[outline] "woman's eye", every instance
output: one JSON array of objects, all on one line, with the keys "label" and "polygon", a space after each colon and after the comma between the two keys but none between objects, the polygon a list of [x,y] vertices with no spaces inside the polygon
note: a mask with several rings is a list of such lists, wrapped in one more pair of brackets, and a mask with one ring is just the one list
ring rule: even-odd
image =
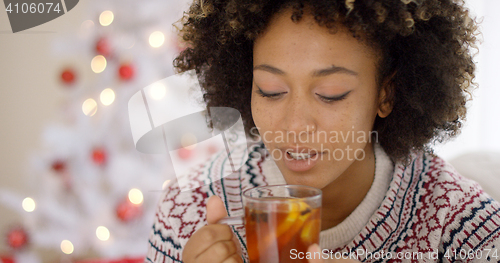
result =
[{"label": "woman's eye", "polygon": [[318,95],[322,101],[329,103],[335,102],[338,101],[344,100],[351,91],[349,91],[345,93],[340,95],[330,97],[324,96],[321,95],[316,93],[316,95]]},{"label": "woman's eye", "polygon": [[274,93],[267,93],[263,92],[260,88],[257,87],[257,88],[256,92],[261,96],[267,98],[271,98],[276,99],[283,94],[287,93],[286,92]]}]

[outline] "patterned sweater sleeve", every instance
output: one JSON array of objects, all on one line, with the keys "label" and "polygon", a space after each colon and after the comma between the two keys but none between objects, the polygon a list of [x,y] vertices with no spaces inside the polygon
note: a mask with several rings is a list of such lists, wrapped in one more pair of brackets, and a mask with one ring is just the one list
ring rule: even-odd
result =
[{"label": "patterned sweater sleeve", "polygon": [[493,262],[500,263],[500,204],[485,193],[477,183],[462,177],[454,172],[449,175],[455,177],[453,181],[456,182],[454,191],[450,191],[449,198],[449,209],[444,224],[444,228],[440,251],[440,258],[444,262]]},{"label": "patterned sweater sleeve", "polygon": [[181,192],[177,184],[172,184],[162,197],[156,211],[156,213],[152,229],[150,233],[148,250],[145,262],[182,262],[182,250],[190,236],[198,229],[206,224],[206,212],[205,207],[208,196],[206,190],[202,187],[191,191]]},{"label": "patterned sweater sleeve", "polygon": [[169,203],[173,201],[168,199],[170,199],[169,192],[166,192],[161,199],[156,211],[153,226],[150,233],[148,250],[146,260],[145,262],[182,262],[182,245],[176,233],[173,228],[168,216],[163,208],[167,206],[172,206]]}]

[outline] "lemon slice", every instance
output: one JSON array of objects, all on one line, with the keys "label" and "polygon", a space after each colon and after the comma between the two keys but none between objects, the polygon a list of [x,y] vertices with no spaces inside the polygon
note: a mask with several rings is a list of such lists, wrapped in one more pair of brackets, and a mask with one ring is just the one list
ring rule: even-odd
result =
[{"label": "lemon slice", "polygon": [[301,234],[301,229],[303,228],[304,224],[312,214],[311,212],[312,210],[308,204],[304,202],[296,202],[291,205],[294,211],[289,212],[285,221],[283,221],[287,223],[283,223],[278,226],[279,231],[278,236],[280,246],[287,244],[295,236]]},{"label": "lemon slice", "polygon": [[305,224],[303,228],[300,236],[301,240],[305,242],[310,244],[314,243],[315,236],[316,237],[317,237],[320,230],[320,220],[318,219],[314,219],[309,221]]},{"label": "lemon slice", "polygon": [[278,227],[277,232],[278,236],[280,236],[291,228],[297,221],[298,220],[302,222],[304,222],[307,217],[303,218],[305,217],[311,209],[309,205],[307,203],[300,201],[302,202],[292,202],[288,203],[288,211],[289,211],[285,219],[286,220],[281,221]]}]

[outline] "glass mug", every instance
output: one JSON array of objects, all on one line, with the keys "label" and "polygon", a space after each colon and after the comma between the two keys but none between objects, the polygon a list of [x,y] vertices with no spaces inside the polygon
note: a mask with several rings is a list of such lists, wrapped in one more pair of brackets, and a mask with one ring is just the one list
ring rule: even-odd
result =
[{"label": "glass mug", "polygon": [[291,256],[300,252],[306,253],[309,246],[315,243],[319,244],[319,236],[321,228],[321,209],[322,195],[321,190],[312,187],[299,185],[275,185],[271,186],[261,186],[243,191],[244,217],[229,217],[221,219],[218,223],[233,225],[240,225],[244,223],[246,231],[247,249],[250,263],[275,262],[308,262],[305,258],[301,260]]}]

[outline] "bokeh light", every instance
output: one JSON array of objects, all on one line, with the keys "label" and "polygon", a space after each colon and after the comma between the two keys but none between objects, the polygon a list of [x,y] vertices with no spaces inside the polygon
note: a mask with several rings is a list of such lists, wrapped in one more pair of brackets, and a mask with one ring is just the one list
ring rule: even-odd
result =
[{"label": "bokeh light", "polygon": [[23,208],[26,212],[30,212],[34,211],[36,206],[34,200],[32,198],[28,197],[27,197],[23,200],[22,205]]},{"label": "bokeh light", "polygon": [[108,26],[112,23],[114,19],[114,15],[112,11],[106,10],[101,13],[99,17],[99,21],[102,26]]},{"label": "bokeh light", "polygon": [[98,55],[94,57],[91,62],[91,68],[94,73],[100,73],[104,71],[107,65],[107,62],[105,57],[101,55]]},{"label": "bokeh light", "polygon": [[196,147],[197,139],[195,135],[191,133],[185,133],[181,138],[181,144],[183,148],[190,150],[194,149]]},{"label": "bokeh light", "polygon": [[142,203],[143,201],[143,196],[142,192],[138,189],[134,188],[129,191],[128,197],[131,203],[138,205]]},{"label": "bokeh light", "polygon": [[102,226],[98,226],[96,230],[96,235],[98,239],[102,241],[106,241],[110,238],[110,234],[109,230],[106,227]]},{"label": "bokeh light", "polygon": [[82,110],[85,115],[89,116],[93,116],[97,111],[97,104],[95,100],[91,98],[90,98],[86,100],[85,100],[82,106]]},{"label": "bokeh light", "polygon": [[161,83],[155,83],[150,89],[150,96],[155,100],[160,100],[164,98],[166,94],[166,87]]},{"label": "bokeh light", "polygon": [[115,95],[114,91],[110,88],[107,88],[103,90],[100,95],[100,99],[102,104],[107,106],[113,103],[115,99]]},{"label": "bokeh light", "polygon": [[154,31],[156,32],[151,33],[149,37],[149,42],[151,46],[155,48],[159,47],[163,45],[165,41],[165,36],[162,32],[158,31]]},{"label": "bokeh light", "polygon": [[68,254],[68,255],[73,253],[74,249],[74,247],[72,243],[68,240],[64,240],[61,242],[61,246],[60,246],[63,253]]}]

